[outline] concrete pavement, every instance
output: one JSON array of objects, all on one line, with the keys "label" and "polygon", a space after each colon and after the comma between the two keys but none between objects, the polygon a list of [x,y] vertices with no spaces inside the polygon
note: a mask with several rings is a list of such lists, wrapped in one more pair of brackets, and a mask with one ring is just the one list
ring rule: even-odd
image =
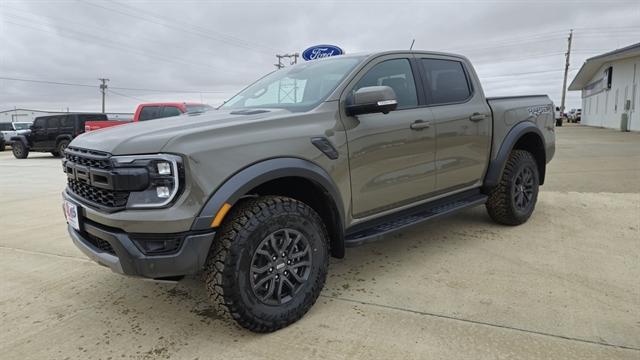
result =
[{"label": "concrete pavement", "polygon": [[236,358],[423,359],[640,359],[640,134],[573,126],[558,128],[558,148],[532,220],[518,228],[494,225],[481,207],[404,231],[383,241],[348,250],[346,258],[331,262],[328,282],[317,304],[302,320],[290,327],[269,335],[255,335],[216,315],[198,278],[191,278],[176,284],[160,284],[119,276],[87,260],[72,244],[67,235],[60,207],[60,193],[66,182],[58,160],[47,154],[33,154],[26,160],[15,160],[8,151],[0,153],[0,274],[0,355],[8,359],[232,359]]}]

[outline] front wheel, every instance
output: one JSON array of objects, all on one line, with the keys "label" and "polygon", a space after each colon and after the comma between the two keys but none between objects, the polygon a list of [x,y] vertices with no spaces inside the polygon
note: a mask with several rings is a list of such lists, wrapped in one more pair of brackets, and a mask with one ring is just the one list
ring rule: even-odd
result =
[{"label": "front wheel", "polygon": [[14,141],[12,145],[12,151],[15,158],[19,159],[23,159],[27,158],[29,153],[29,149],[20,141]]},{"label": "front wheel", "polygon": [[533,212],[537,201],[539,186],[539,177],[537,164],[531,153],[523,150],[514,150],[507,161],[502,176],[498,185],[492,190],[486,203],[486,208],[491,218],[496,222],[507,225],[518,225],[527,221]]},{"label": "front wheel", "polygon": [[60,157],[64,157],[64,152],[68,145],[69,145],[69,141],[67,140],[61,140],[58,144],[55,151],[51,153],[55,155],[53,156]]},{"label": "front wheel", "polygon": [[328,265],[328,235],[324,224],[316,212],[306,204],[290,198],[277,196],[264,196],[235,205],[217,236],[208,258],[204,273],[207,290],[220,311],[229,315],[242,326],[254,332],[272,332],[299,320],[314,304],[325,282]]}]

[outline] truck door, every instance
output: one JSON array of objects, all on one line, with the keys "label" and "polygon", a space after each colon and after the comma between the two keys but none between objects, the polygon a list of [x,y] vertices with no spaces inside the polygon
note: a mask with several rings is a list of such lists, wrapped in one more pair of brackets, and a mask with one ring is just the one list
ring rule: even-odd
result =
[{"label": "truck door", "polygon": [[32,142],[31,146],[35,148],[43,147],[47,140],[47,118],[36,118],[31,128],[31,134],[30,139],[31,137]]},{"label": "truck door", "polygon": [[46,139],[39,147],[47,148],[51,148],[55,147],[56,143],[56,139],[60,132],[61,121],[65,116],[55,116],[47,119],[46,135]]},{"label": "truck door", "polygon": [[436,153],[436,166],[437,170],[435,190],[439,192],[456,190],[480,184],[489,161],[491,138],[491,111],[481,90],[480,84],[475,84],[464,62],[459,59],[442,56],[432,57],[425,56],[419,59],[423,73],[424,86],[428,104],[433,113],[436,135],[437,146]]},{"label": "truck door", "polygon": [[[351,94],[362,87],[371,86],[390,86],[395,92],[398,103],[397,110],[385,114],[379,113],[367,114],[344,118],[348,142],[349,160],[352,194],[352,211],[354,218],[363,217],[420,200],[433,191],[435,183],[434,159],[435,155],[435,133],[433,128],[428,126],[431,119],[431,111],[421,102],[419,77],[412,54],[380,57],[368,64],[352,81],[343,95],[343,103],[348,102]],[[411,126],[416,123],[421,123],[426,126]]]}]

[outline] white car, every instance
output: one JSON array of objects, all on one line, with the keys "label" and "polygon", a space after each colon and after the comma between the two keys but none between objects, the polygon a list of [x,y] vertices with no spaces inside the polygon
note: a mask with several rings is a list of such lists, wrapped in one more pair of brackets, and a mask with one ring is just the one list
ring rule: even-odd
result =
[{"label": "white car", "polygon": [[31,122],[12,122],[8,123],[0,123],[0,132],[1,132],[5,142],[7,145],[11,145],[11,138],[15,136],[24,134],[30,131]]}]

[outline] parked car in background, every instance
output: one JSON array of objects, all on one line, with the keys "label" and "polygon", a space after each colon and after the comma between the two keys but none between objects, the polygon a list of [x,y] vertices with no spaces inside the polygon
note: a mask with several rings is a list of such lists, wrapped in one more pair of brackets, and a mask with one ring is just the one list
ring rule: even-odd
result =
[{"label": "parked car in background", "polygon": [[30,152],[49,152],[56,157],[61,156],[69,143],[76,137],[84,132],[86,122],[107,120],[107,116],[102,114],[74,113],[72,114],[67,114],[38,117],[35,119],[28,132],[16,135],[11,137],[13,156],[19,159],[27,158]]},{"label": "parked car in background", "polygon": [[[286,326],[300,319],[316,301],[326,280],[330,256],[343,258],[346,246],[360,245],[415,224],[478,205],[485,205],[490,217],[499,224],[518,225],[526,222],[534,211],[540,185],[545,181],[546,165],[556,152],[553,104],[547,95],[486,97],[471,63],[463,56],[416,51],[395,51],[379,53],[337,56],[306,62],[275,71],[249,86],[217,110],[179,121],[164,119],[89,133],[75,139],[66,150],[63,166],[67,179],[63,205],[72,242],[90,258],[120,274],[166,280],[203,271],[206,288],[219,309],[253,332],[271,332]],[[296,97],[280,97],[281,84],[298,84]]]},{"label": "parked car in background", "polygon": [[575,110],[571,115],[570,121],[574,123],[577,123],[581,121],[581,109],[575,109]]},{"label": "parked car in background", "polygon": [[210,105],[197,103],[163,102],[165,103],[147,103],[138,105],[133,118],[131,121],[114,120],[98,121],[92,121],[85,124],[85,130],[87,132],[129,123],[133,122],[153,120],[154,119],[178,116],[187,113],[199,113],[214,109]]},{"label": "parked car in background", "polygon": [[[32,123],[30,122],[11,122],[7,123],[0,123],[0,131],[2,135],[5,145],[11,145],[11,138],[15,136],[20,134],[24,134],[30,131],[29,129]],[[0,148],[0,152],[4,150],[4,148]]]}]

